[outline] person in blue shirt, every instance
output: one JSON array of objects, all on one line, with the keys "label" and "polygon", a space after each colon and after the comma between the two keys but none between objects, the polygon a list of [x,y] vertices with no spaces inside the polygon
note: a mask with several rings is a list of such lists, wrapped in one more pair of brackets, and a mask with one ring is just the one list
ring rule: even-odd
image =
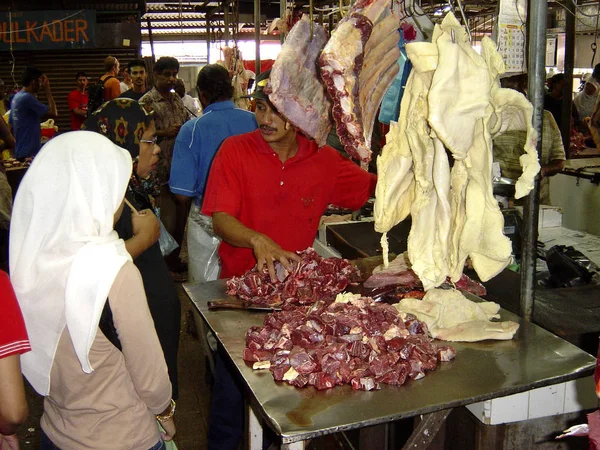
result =
[{"label": "person in blue shirt", "polygon": [[[16,142],[15,151],[15,158],[22,159],[36,155],[40,149],[40,141],[41,137],[40,124],[45,119],[58,117],[56,105],[51,92],[49,78],[35,67],[27,67],[22,74],[22,89],[13,97],[9,119]],[[42,104],[37,98],[40,88],[44,90],[49,105]]]},{"label": "person in blue shirt", "polygon": [[194,206],[191,214],[199,214],[211,164],[222,142],[228,137],[253,131],[258,127],[253,113],[237,108],[232,100],[234,91],[229,73],[222,65],[211,64],[202,68],[197,77],[197,87],[203,110],[202,116],[187,122],[182,126],[177,136],[174,148],[170,175],[169,186],[176,199],[177,207],[176,226],[174,237],[181,245],[188,216],[193,200]]}]

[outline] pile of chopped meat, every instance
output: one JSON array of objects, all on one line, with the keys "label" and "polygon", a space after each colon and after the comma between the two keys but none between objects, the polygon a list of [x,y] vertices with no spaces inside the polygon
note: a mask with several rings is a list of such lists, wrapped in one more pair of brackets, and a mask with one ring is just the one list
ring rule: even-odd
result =
[{"label": "pile of chopped meat", "polygon": [[319,302],[311,306],[296,307],[291,310],[268,314],[265,318],[263,327],[252,327],[247,331],[243,360],[254,363],[254,369],[269,369],[276,381],[285,381],[296,387],[315,386],[318,390],[328,389],[338,385],[349,384],[356,390],[372,390],[380,388],[380,383],[402,385],[409,379],[415,380],[424,377],[426,371],[434,370],[440,361],[450,361],[457,355],[452,347],[435,344],[428,334],[427,326],[413,315],[400,313],[391,305],[376,303],[371,299],[352,294],[340,294],[334,303]]},{"label": "pile of chopped meat", "polygon": [[256,306],[274,307],[312,304],[319,300],[332,299],[350,284],[359,281],[360,272],[346,260],[338,258],[322,258],[312,247],[297,253],[302,258],[300,262],[292,261],[292,271],[288,272],[279,262],[275,263],[277,281],[273,283],[265,266],[259,270],[255,267],[239,277],[234,277],[227,281],[227,295],[236,295],[249,304]]}]

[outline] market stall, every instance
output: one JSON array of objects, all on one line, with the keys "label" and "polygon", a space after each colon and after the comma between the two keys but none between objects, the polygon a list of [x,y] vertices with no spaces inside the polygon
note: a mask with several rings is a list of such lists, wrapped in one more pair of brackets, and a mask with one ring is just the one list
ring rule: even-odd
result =
[{"label": "market stall", "polygon": [[[477,412],[479,403],[526,392],[527,403],[545,386],[566,392],[566,382],[590,375],[595,365],[594,357],[553,334],[562,331],[545,316],[550,332],[533,323],[538,236],[539,184],[542,120],[543,53],[529,55],[529,100],[521,90],[504,88],[499,81],[515,61],[505,62],[495,42],[485,36],[478,52],[473,48],[470,31],[451,13],[425,31],[403,11],[403,20],[384,1],[359,1],[340,11],[341,19],[329,35],[307,15],[292,28],[263,87],[271,108],[304,135],[322,147],[334,133],[343,152],[366,170],[371,162],[376,118],[390,123],[385,145],[376,161],[378,175],[372,220],[329,225],[321,229],[315,247],[324,254],[356,259],[364,277],[354,280],[348,261],[324,260],[309,249],[297,249],[300,259],[290,266],[273,258],[275,267],[256,267],[229,280],[186,285],[186,292],[240,376],[250,402],[250,447],[261,448],[261,433],[253,428],[262,421],[280,436],[284,448],[303,448],[304,442],[314,437],[427,414],[406,444],[408,448],[426,448],[454,406],[471,405]],[[514,198],[526,198],[517,243],[507,230],[509,213],[501,209],[493,191],[492,140],[509,131],[523,132],[521,173],[514,182]],[[512,313],[480,298],[487,289],[477,282],[503,281],[518,249],[521,273],[510,293],[504,286],[489,295],[518,301]],[[538,48],[544,40],[546,7],[533,1],[530,11],[530,47]],[[373,266],[362,259],[377,255],[381,264],[370,277]],[[564,407],[557,414],[587,409],[588,404]],[[251,312],[255,310],[283,309],[278,313]],[[234,311],[213,308],[234,306]],[[315,199],[302,198],[305,206]]]},{"label": "market stall", "polygon": [[[232,310],[210,310],[207,302],[227,299],[224,281],[185,285],[185,289],[192,302],[224,348],[244,383],[253,411],[281,437],[284,446],[301,442],[317,436],[389,422],[399,419],[437,412],[460,406],[563,382],[592,374],[596,359],[569,343],[505,310],[501,312],[501,319],[519,321],[520,328],[515,340],[499,342],[455,343],[458,358],[421,379],[399,387],[387,386],[380,390],[367,392],[353,390],[347,385],[324,391],[308,388],[300,389],[273,381],[270,373],[256,370],[242,359],[246,330],[253,326],[261,325],[266,313]],[[263,438],[259,433],[255,433],[253,449],[262,448],[255,441]],[[304,448],[300,444],[286,448]]]}]

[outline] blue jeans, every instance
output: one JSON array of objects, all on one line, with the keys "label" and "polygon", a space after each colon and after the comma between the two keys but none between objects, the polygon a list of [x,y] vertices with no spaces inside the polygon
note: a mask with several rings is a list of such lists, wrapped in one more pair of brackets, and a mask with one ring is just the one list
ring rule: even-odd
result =
[{"label": "blue jeans", "polygon": [[[61,450],[60,448],[54,445],[54,444],[44,432],[42,429],[41,442],[41,450]],[[165,450],[165,444],[161,437],[159,442],[150,448],[149,450]]]}]

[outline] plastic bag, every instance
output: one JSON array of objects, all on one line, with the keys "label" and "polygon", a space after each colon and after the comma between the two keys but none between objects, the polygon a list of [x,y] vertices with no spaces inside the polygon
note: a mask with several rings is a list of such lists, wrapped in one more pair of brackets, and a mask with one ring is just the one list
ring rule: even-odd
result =
[{"label": "plastic bag", "polygon": [[161,252],[163,256],[167,256],[180,246],[177,242],[170,234],[167,230],[162,222],[159,217],[160,231],[159,244]]},{"label": "plastic bag", "polygon": [[200,207],[193,205],[187,222],[188,264],[188,276],[190,282],[203,282],[215,280],[219,277],[221,267],[220,260],[217,251],[222,239],[215,235],[212,225],[212,218],[200,213]]}]

